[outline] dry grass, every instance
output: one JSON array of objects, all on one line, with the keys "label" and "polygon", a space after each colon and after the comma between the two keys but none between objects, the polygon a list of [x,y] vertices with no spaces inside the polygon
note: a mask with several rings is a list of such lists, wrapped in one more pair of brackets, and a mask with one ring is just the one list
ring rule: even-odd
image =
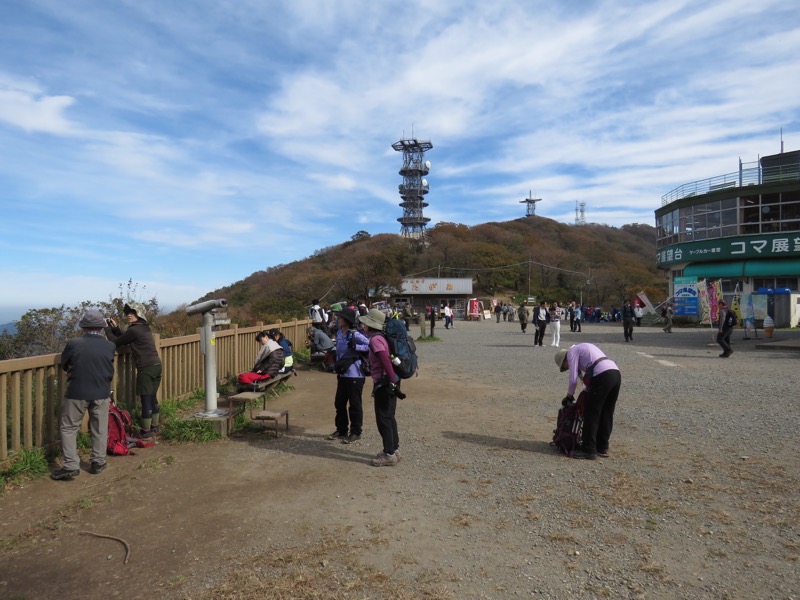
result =
[{"label": "dry grass", "polygon": [[199,595],[185,595],[198,600],[325,600],[379,598],[389,600],[409,600],[423,598],[433,600],[453,600],[457,597],[447,586],[446,577],[440,572],[428,571],[414,581],[404,581],[397,575],[405,561],[397,560],[393,571],[387,574],[372,566],[364,564],[360,558],[372,545],[372,540],[345,540],[340,530],[327,534],[315,543],[282,551],[278,553],[258,556],[227,574],[216,587],[204,591]]}]

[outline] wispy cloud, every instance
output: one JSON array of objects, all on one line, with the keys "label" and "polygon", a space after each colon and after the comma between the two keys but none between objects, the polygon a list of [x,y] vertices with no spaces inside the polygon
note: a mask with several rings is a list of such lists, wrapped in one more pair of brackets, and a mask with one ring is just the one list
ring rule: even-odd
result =
[{"label": "wispy cloud", "polygon": [[[520,217],[529,189],[544,199],[536,213],[571,223],[576,202],[586,202],[587,219],[613,225],[651,221],[662,194],[683,183],[735,170],[738,162],[778,151],[781,127],[789,149],[800,148],[800,119],[795,82],[800,80],[800,13],[784,2],[734,0],[645,2],[611,0],[521,3],[412,0],[404,3],[300,1],[288,3],[198,1],[188,4],[147,1],[104,3],[76,0],[67,11],[57,0],[13,0],[0,6],[0,204],[0,270],[10,277],[38,268],[50,278],[46,290],[24,277],[25,287],[54,298],[50,304],[91,298],[102,285],[131,277],[151,283],[167,304],[178,304],[272,264],[288,262],[349,238],[355,231],[398,232],[400,155],[389,146],[400,137],[413,135],[433,141],[428,217],[471,224]],[[12,291],[0,304],[19,305],[25,293]],[[79,284],[85,276],[102,284]]]}]

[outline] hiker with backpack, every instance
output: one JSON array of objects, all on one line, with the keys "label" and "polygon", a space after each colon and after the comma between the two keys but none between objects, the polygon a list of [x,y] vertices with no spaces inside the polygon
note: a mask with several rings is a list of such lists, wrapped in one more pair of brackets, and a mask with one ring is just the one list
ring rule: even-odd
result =
[{"label": "hiker with backpack", "polygon": [[563,406],[575,401],[574,394],[579,380],[583,380],[587,393],[583,409],[583,429],[580,449],[573,454],[574,458],[593,460],[599,457],[609,457],[609,441],[613,426],[614,412],[621,385],[621,376],[618,366],[595,345],[587,343],[579,343],[568,349],[559,350],[555,355],[555,361],[561,372],[569,370],[569,382],[566,396],[562,401]]},{"label": "hiker with backpack", "polygon": [[129,345],[135,359],[137,371],[135,388],[136,394],[140,396],[142,421],[139,436],[143,439],[148,439],[159,432],[160,409],[157,399],[157,392],[161,382],[162,374],[162,364],[155,345],[155,341],[147,320],[144,306],[139,303],[131,302],[124,305],[123,312],[130,325],[123,334],[114,319],[108,319],[108,326],[106,330],[106,335],[117,347]]},{"label": "hiker with backpack", "polygon": [[86,310],[78,325],[83,331],[83,336],[69,340],[61,356],[61,366],[67,376],[67,388],[61,405],[60,432],[62,455],[62,467],[50,473],[53,480],[69,480],[80,474],[80,460],[77,449],[77,437],[85,412],[90,411],[89,426],[92,443],[90,459],[92,474],[98,474],[105,469],[111,383],[114,375],[115,345],[102,336],[107,322],[98,310]]},{"label": "hiker with backpack", "polygon": [[382,333],[386,322],[386,315],[380,310],[370,309],[367,314],[357,319],[369,341],[369,363],[373,386],[373,394],[377,427],[383,443],[383,450],[370,462],[375,467],[396,465],[400,459],[399,448],[399,437],[396,416],[397,397],[395,393],[395,388],[398,378],[394,371],[387,339]]},{"label": "hiker with backpack", "polygon": [[337,387],[334,401],[336,430],[326,438],[332,440],[339,440],[347,444],[358,442],[362,434],[363,420],[362,395],[366,371],[364,364],[368,360],[369,340],[364,333],[355,329],[358,319],[358,313],[352,308],[344,308],[335,314],[338,321],[338,329],[336,335],[336,361],[333,368],[337,374]]},{"label": "hiker with backpack", "polygon": [[319,304],[319,299],[312,299],[312,305],[308,313],[313,327],[320,329],[327,334],[328,330],[327,324],[328,316],[324,310]]}]

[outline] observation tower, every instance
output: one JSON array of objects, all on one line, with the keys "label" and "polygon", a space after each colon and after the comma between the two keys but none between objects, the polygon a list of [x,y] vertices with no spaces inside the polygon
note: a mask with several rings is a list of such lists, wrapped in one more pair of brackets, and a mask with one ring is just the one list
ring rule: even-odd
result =
[{"label": "observation tower", "polygon": [[397,219],[401,224],[401,235],[408,238],[419,239],[424,238],[426,225],[431,220],[423,216],[423,208],[429,205],[423,199],[430,189],[426,177],[432,164],[424,159],[424,153],[432,148],[432,142],[413,139],[402,139],[392,145],[392,149],[403,153],[403,165],[399,172],[403,179],[403,183],[399,185],[399,193],[402,199],[400,205],[403,209],[403,216]]}]

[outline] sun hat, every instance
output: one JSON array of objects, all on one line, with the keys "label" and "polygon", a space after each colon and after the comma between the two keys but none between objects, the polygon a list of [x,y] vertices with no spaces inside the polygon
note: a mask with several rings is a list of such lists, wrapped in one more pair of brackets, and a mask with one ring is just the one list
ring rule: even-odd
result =
[{"label": "sun hat", "polygon": [[566,349],[561,349],[556,352],[555,357],[555,362],[562,372],[567,370],[568,367],[565,367],[564,364],[568,350]]},{"label": "sun hat", "polygon": [[370,309],[366,315],[358,317],[358,321],[366,325],[371,329],[382,330],[384,327],[386,316],[383,312],[377,309]]},{"label": "sun hat", "polygon": [[138,320],[142,321],[147,322],[146,316],[146,312],[145,307],[140,303],[133,302],[124,304],[124,314],[127,315],[132,312],[136,315]]},{"label": "sun hat", "polygon": [[358,319],[358,315],[355,310],[347,307],[341,309],[334,313],[337,316],[341,317],[346,320],[352,325],[355,325]]},{"label": "sun hat", "polygon": [[80,320],[79,327],[83,329],[101,329],[106,327],[106,321],[101,312],[95,309],[90,309],[85,311]]}]

